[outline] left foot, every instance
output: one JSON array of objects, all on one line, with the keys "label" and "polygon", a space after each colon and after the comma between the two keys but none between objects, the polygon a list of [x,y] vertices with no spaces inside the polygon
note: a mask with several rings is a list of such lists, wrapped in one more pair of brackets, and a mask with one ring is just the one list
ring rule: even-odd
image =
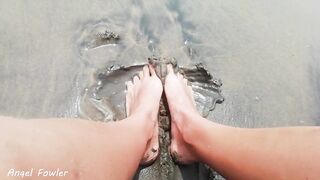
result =
[{"label": "left foot", "polygon": [[[139,76],[135,76],[132,83],[131,81],[127,82],[126,107],[127,117],[131,116],[135,116],[139,117],[137,121],[144,121],[138,123],[142,123],[146,125],[146,131],[148,138],[147,146],[143,157],[141,161],[141,165],[146,165],[150,164],[157,158],[159,153],[158,130],[158,116],[159,104],[163,89],[162,84],[160,80],[155,73],[154,69],[150,66],[144,66],[142,71],[139,74]],[[146,118],[139,118],[144,117]]]}]

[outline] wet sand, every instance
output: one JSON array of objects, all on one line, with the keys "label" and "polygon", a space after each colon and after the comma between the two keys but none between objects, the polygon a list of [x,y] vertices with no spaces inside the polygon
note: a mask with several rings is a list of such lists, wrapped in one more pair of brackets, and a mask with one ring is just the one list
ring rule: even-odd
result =
[{"label": "wet sand", "polygon": [[[79,102],[84,89],[94,81],[94,74],[109,65],[119,63],[126,65],[139,64],[146,61],[152,54],[175,57],[179,63],[187,65],[201,61],[214,76],[223,80],[222,92],[226,100],[208,116],[211,120],[225,124],[241,127],[268,127],[298,125],[320,125],[320,41],[320,13],[317,9],[320,3],[315,0],[301,1],[258,1],[248,0],[240,2],[228,1],[160,1],[89,1],[35,1],[1,0],[0,6],[0,115],[28,118],[47,117],[78,117]],[[108,45],[88,51],[82,41],[91,33],[84,31],[95,25],[105,25],[122,36],[119,46]]]}]

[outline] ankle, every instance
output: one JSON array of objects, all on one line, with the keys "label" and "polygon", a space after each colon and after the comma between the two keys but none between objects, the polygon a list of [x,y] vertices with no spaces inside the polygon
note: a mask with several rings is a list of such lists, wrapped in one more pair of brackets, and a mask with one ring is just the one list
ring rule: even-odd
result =
[{"label": "ankle", "polygon": [[152,137],[154,130],[155,124],[157,119],[152,118],[152,117],[151,113],[142,113],[136,112],[138,113],[134,113],[128,117],[128,121],[129,121],[134,124],[133,125],[132,127],[135,127],[145,134],[148,138],[148,139]]},{"label": "ankle", "polygon": [[200,127],[203,123],[203,121],[208,121],[202,117],[201,116],[198,112],[192,112],[194,113],[186,112],[179,112],[181,113],[177,113],[175,121],[177,124],[179,130],[184,140],[187,144],[191,145],[194,143],[193,142],[197,141],[197,137],[201,131],[202,128]]}]

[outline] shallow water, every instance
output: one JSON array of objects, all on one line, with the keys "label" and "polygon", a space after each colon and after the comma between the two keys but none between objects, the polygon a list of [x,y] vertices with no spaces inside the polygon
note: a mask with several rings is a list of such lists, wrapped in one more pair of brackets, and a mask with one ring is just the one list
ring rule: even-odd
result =
[{"label": "shallow water", "polygon": [[[201,61],[214,76],[223,80],[222,92],[226,100],[216,107],[215,111],[209,115],[210,119],[224,124],[242,127],[267,127],[297,125],[320,125],[320,119],[320,34],[319,1],[313,0],[302,1],[290,0],[276,1],[246,0],[239,2],[228,0],[207,0],[196,2],[189,0],[159,1],[135,0],[100,1],[96,0],[90,1],[39,1],[0,0],[0,115],[20,117],[74,117],[78,115],[80,97],[86,87],[94,81],[94,74],[109,65],[118,63],[125,65],[140,64],[153,54],[174,57],[182,64],[187,65]],[[91,28],[107,26],[122,37],[118,46],[108,45],[89,50],[83,39],[90,39]]]}]

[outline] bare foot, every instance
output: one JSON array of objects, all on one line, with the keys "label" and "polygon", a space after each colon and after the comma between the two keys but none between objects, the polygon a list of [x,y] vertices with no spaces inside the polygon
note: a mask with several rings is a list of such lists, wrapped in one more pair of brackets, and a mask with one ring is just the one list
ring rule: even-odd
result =
[{"label": "bare foot", "polygon": [[185,164],[191,163],[197,161],[195,154],[192,150],[192,148],[185,140],[183,132],[184,132],[185,128],[186,121],[189,121],[190,117],[200,115],[196,109],[194,101],[193,96],[192,88],[187,85],[187,80],[183,78],[183,76],[179,73],[176,75],[173,70],[172,65],[168,65],[168,74],[165,81],[165,91],[168,102],[169,107],[172,121],[171,124],[171,134],[172,138],[170,147],[170,151],[172,156],[176,161],[180,163]]},{"label": "bare foot", "polygon": [[148,140],[147,145],[144,156],[141,161],[141,165],[147,165],[152,163],[157,157],[159,153],[158,132],[158,117],[159,104],[163,89],[162,84],[160,80],[156,75],[154,69],[150,66],[144,66],[142,71],[138,74],[140,75],[133,78],[133,82],[129,81],[127,84],[126,107],[127,117],[131,116],[135,116],[140,118],[134,118],[141,123],[146,124],[146,131],[148,136]]}]

